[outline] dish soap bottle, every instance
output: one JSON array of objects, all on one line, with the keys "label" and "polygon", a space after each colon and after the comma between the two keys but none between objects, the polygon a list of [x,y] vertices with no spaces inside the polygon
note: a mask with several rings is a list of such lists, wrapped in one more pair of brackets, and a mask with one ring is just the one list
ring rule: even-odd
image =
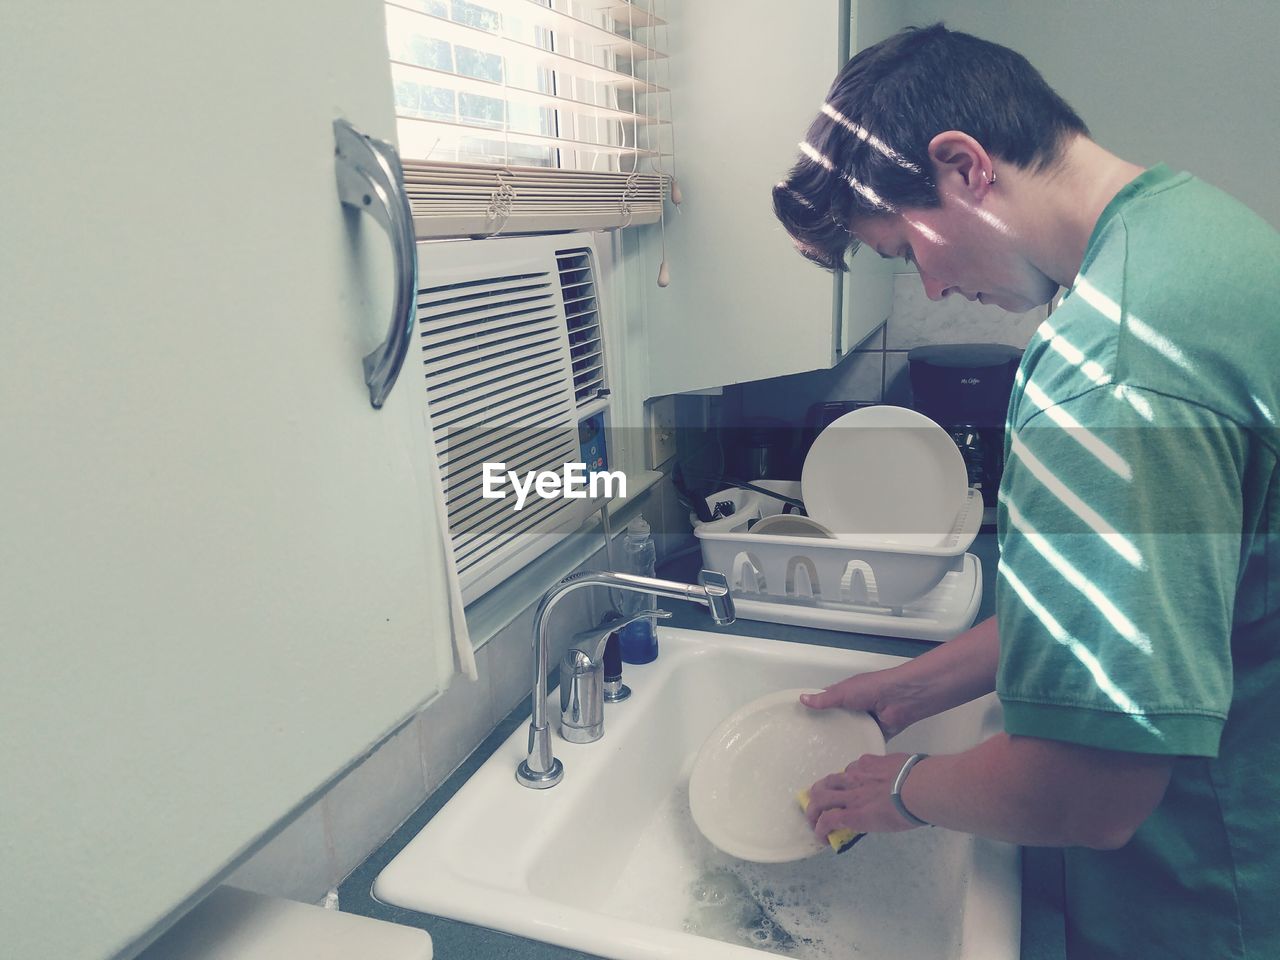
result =
[{"label": "dish soap bottle", "polygon": [[[642,515],[628,524],[623,541],[623,572],[648,577],[656,576],[656,549],[650,534],[650,526]],[[622,661],[631,664],[643,664],[651,662],[658,656],[658,644],[653,619],[643,619],[627,626],[619,633]],[[642,611],[656,609],[656,596],[625,590],[622,600],[623,617],[630,617]]]}]

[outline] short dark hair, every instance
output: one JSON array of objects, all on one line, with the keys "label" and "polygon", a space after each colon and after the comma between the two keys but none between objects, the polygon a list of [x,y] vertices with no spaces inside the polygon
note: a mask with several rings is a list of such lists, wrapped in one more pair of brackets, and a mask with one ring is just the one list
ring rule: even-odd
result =
[{"label": "short dark hair", "polygon": [[848,228],[854,219],[885,214],[904,207],[927,208],[940,204],[927,147],[936,134],[953,129],[968,133],[1003,161],[1038,171],[1054,166],[1072,134],[1089,134],[1086,125],[1025,58],[1013,50],[937,24],[906,29],[858,53],[843,68],[829,90],[826,102],[806,134],[800,158],[784,180],[773,188],[774,211],[805,257],[832,271],[845,271],[848,250],[857,245]]}]

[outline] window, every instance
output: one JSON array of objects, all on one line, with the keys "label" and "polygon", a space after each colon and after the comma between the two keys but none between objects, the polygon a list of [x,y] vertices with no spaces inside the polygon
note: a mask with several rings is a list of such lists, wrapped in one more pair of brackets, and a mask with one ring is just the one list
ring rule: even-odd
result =
[{"label": "window", "polygon": [[651,6],[613,0],[388,0],[386,7],[388,47],[395,93],[398,140],[419,237],[447,237],[579,228],[604,229],[658,221],[668,183],[665,162],[672,152],[666,83],[666,58],[657,45],[668,29]]}]

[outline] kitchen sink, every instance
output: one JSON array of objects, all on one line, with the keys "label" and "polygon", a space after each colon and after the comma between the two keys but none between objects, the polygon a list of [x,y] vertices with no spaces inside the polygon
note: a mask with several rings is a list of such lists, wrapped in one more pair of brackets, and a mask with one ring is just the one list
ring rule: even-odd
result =
[{"label": "kitchen sink", "polygon": [[[660,658],[652,664],[626,668],[632,698],[606,707],[605,738],[578,746],[553,737],[554,749],[565,769],[563,782],[548,790],[530,790],[517,783],[514,772],[528,748],[526,727],[519,728],[381,872],[372,891],[378,900],[620,960],[759,958],[762,951],[797,958],[883,960],[1018,960],[1020,938],[1020,867],[1017,847],[935,828],[868,836],[842,856],[827,852],[795,864],[749,864],[719,852],[700,835],[690,816],[687,787],[692,763],[704,739],[736,708],[775,689],[825,686],[848,675],[901,663],[898,657],[786,642],[662,628]],[[914,726],[889,742],[889,751],[944,753],[962,750],[1001,729],[1000,703],[989,696]],[[559,717],[556,695],[549,716]]]}]

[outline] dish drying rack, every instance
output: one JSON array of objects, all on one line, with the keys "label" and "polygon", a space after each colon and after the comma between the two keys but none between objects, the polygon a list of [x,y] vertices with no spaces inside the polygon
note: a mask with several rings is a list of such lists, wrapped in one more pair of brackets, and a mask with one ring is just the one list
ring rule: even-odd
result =
[{"label": "dish drying rack", "polygon": [[[706,497],[708,507],[724,515],[707,523],[690,516],[706,566],[727,576],[738,615],[753,620],[941,642],[971,627],[981,601],[982,567],[977,557],[966,552],[981,526],[983,505],[980,492],[971,488],[951,530],[932,544],[898,545],[849,537],[827,539],[818,537],[751,535],[750,528],[763,518],[784,512],[785,503],[760,492],[729,488]],[[799,499],[802,487],[798,481],[756,480],[754,486]]]}]

